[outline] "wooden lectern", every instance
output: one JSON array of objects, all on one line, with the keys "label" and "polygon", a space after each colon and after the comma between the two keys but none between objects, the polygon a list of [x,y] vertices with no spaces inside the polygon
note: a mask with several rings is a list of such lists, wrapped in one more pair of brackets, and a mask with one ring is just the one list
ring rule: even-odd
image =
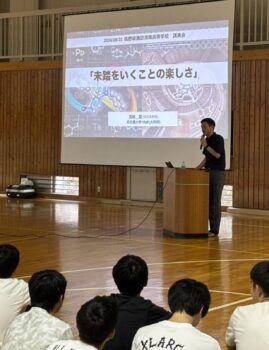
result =
[{"label": "wooden lectern", "polygon": [[164,217],[163,222],[164,234],[170,236],[177,238],[208,238],[209,190],[209,174],[205,171],[193,169],[169,168],[164,168],[164,180],[163,211]]}]

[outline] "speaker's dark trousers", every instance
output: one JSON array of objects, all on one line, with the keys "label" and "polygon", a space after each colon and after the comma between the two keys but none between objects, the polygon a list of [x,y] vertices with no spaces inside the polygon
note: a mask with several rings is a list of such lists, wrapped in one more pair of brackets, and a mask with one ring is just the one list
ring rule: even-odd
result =
[{"label": "speaker's dark trousers", "polygon": [[216,234],[220,233],[219,232],[221,217],[221,201],[222,191],[224,186],[225,180],[225,175],[224,171],[218,170],[209,170],[209,215],[210,231]]}]

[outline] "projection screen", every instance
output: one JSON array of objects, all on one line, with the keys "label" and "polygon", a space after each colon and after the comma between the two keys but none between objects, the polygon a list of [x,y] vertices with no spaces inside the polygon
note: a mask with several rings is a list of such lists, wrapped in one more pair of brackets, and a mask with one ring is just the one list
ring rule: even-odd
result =
[{"label": "projection screen", "polygon": [[183,160],[188,167],[194,167],[203,159],[199,140],[201,135],[200,120],[206,117],[214,118],[216,125],[216,132],[224,136],[227,158],[227,169],[230,165],[231,99],[231,75],[234,11],[234,0],[214,2],[87,14],[67,16],[65,22],[62,123],[61,163],[142,166],[162,167],[168,159],[177,167]]}]

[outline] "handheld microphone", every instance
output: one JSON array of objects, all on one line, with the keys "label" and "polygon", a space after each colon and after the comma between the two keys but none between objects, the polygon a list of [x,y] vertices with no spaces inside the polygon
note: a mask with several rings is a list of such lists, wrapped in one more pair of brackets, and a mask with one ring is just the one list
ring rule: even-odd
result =
[{"label": "handheld microphone", "polygon": [[[200,149],[201,151],[203,147],[201,143],[200,145]],[[201,140],[204,136],[204,135],[203,133],[200,139]]]}]

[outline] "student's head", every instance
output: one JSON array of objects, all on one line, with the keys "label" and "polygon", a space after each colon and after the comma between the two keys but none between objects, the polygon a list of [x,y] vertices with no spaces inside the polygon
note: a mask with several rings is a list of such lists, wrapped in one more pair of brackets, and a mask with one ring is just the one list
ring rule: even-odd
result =
[{"label": "student's head", "polygon": [[214,134],[215,125],[215,121],[213,119],[209,118],[205,118],[201,120],[201,125],[202,131],[205,136],[210,136],[213,132]]},{"label": "student's head", "polygon": [[96,297],[82,305],[80,309],[77,314],[76,321],[79,332],[79,336],[82,341],[86,343],[94,346],[98,348],[108,340],[113,337],[117,319],[118,311],[117,305],[113,298],[108,296],[96,296]]},{"label": "student's head", "polygon": [[143,259],[138,256],[132,255],[127,255],[122,257],[113,268],[113,277],[116,284],[120,292],[121,293],[126,295],[131,296],[139,295],[143,288],[147,285],[148,277],[148,268],[146,263]]},{"label": "student's head", "polygon": [[12,245],[7,244],[3,245],[0,245],[0,278],[9,278],[14,272],[19,264],[20,256],[18,249],[14,246]]},{"label": "student's head", "polygon": [[258,263],[251,269],[250,273],[250,277],[252,282],[252,286],[251,290],[252,296],[255,301],[262,301],[263,298],[268,298],[269,296],[269,261],[263,261]]},{"label": "student's head", "polygon": [[181,313],[185,313],[193,317],[199,315],[197,325],[201,317],[205,317],[208,311],[210,304],[211,300],[210,293],[206,285],[202,283],[192,279],[182,279],[175,282],[170,288],[168,292],[168,304],[173,314],[177,312]]},{"label": "student's head", "polygon": [[67,283],[65,278],[62,274],[55,270],[46,270],[34,273],[29,281],[29,291],[31,302],[31,307],[39,307],[44,309],[50,312],[56,312],[61,307],[65,292]]}]

